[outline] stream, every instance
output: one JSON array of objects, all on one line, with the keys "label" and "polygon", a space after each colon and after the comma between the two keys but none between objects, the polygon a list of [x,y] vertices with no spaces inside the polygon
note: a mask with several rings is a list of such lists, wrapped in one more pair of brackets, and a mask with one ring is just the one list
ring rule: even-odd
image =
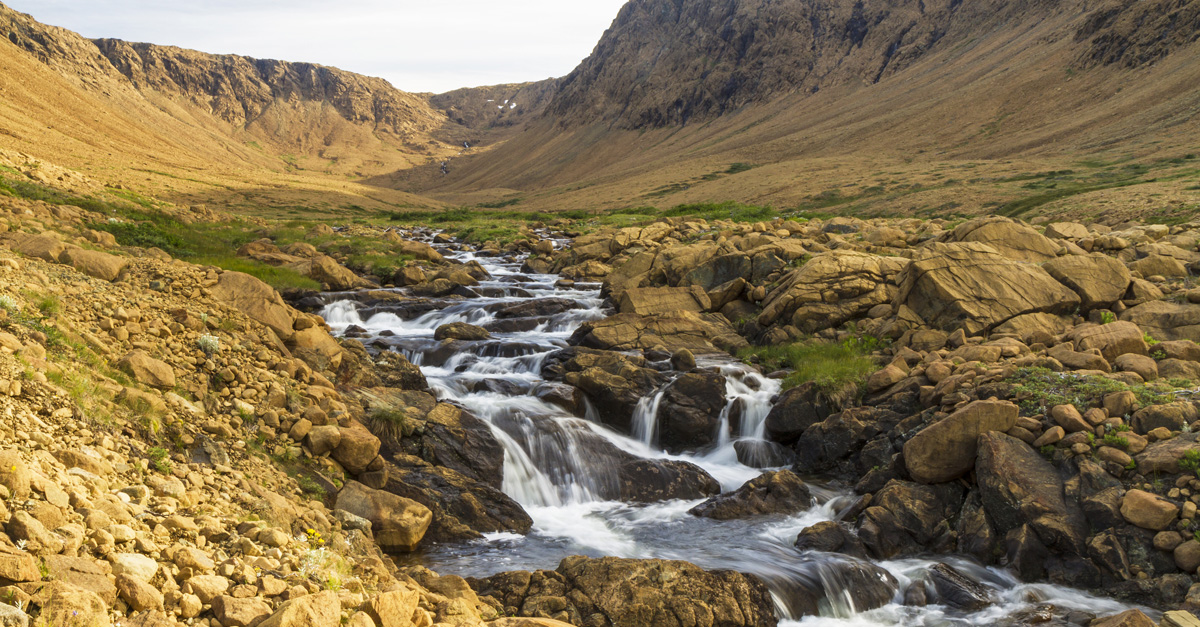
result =
[{"label": "stream", "polygon": [[[832,520],[854,500],[852,491],[810,479],[814,502],[808,510],[793,516],[764,516],[747,520],[718,521],[686,513],[702,500],[633,504],[599,498],[612,472],[603,459],[592,459],[582,443],[597,436],[626,452],[641,458],[686,460],[703,468],[721,483],[723,492],[733,490],[764,471],[740,464],[733,444],[740,439],[761,440],[765,418],[780,384],[733,359],[708,356],[697,360],[700,368],[718,369],[726,378],[726,416],[739,410],[738,434],[721,438],[710,451],[672,456],[655,446],[655,417],[661,394],[643,398],[635,415],[632,438],[600,425],[591,409],[582,418],[538,397],[545,383],[540,374],[548,355],[562,348],[579,324],[609,316],[598,284],[559,282],[558,276],[521,273],[522,257],[486,257],[456,246],[437,246],[444,255],[461,262],[478,261],[492,276],[471,289],[480,297],[467,299],[434,299],[437,308],[407,319],[388,311],[364,312],[362,304],[351,299],[330,301],[321,314],[338,335],[354,327],[365,343],[384,342],[421,368],[438,399],[460,406],[487,422],[505,451],[503,490],[524,507],[535,523],[530,534],[494,533],[470,543],[433,545],[405,558],[444,574],[483,577],[510,570],[554,569],[565,556],[683,559],[708,569],[731,569],[759,575],[772,590],[781,624],[788,627],[905,625],[940,626],[995,624],[1086,624],[1088,618],[1128,610],[1128,605],[1060,586],[1021,583],[1009,572],[952,556],[876,562],[900,583],[891,603],[866,612],[856,608],[851,584],[840,567],[855,560],[845,555],[799,551],[793,546],[798,532],[818,522]],[[936,604],[919,607],[903,605],[906,588],[937,562],[948,564],[991,589],[996,603],[980,611],[967,612]],[[433,337],[436,328],[453,321],[492,327],[492,339],[465,343],[467,349],[449,353]],[[571,303],[546,315],[496,317],[499,310],[542,299],[564,299]],[[817,616],[798,617],[787,592],[797,587],[824,592]],[[411,236],[429,242],[429,234]]]}]

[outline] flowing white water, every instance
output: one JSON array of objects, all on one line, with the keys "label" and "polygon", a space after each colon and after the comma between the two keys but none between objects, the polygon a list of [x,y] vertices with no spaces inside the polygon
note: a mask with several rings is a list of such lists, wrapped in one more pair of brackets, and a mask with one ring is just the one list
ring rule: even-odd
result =
[{"label": "flowing white water", "polygon": [[[856,607],[853,588],[842,578],[840,566],[855,561],[844,556],[797,551],[792,545],[798,532],[820,522],[834,520],[850,500],[847,493],[813,486],[816,504],[798,515],[721,522],[697,518],[686,512],[700,501],[668,501],[641,506],[604,499],[616,491],[613,455],[603,453],[607,446],[639,458],[689,461],[716,478],[728,492],[763,472],[738,462],[737,441],[761,442],[772,399],[779,391],[779,383],[731,359],[701,358],[697,365],[725,375],[726,403],[712,449],[673,456],[657,447],[657,423],[667,385],[639,401],[628,436],[598,423],[595,409],[586,403],[583,419],[536,395],[545,384],[540,373],[548,356],[567,345],[566,340],[581,323],[607,316],[597,284],[577,284],[570,288],[556,288],[557,276],[520,273],[520,260],[505,260],[443,249],[461,262],[478,261],[492,276],[473,289],[484,296],[464,300],[448,299],[417,315],[381,309],[363,316],[360,304],[346,299],[327,304],[322,315],[338,334],[349,331],[389,345],[420,367],[438,398],[463,407],[488,424],[505,453],[502,489],[525,508],[535,523],[527,537],[509,533],[490,534],[476,543],[431,548],[419,559],[439,572],[482,577],[506,570],[554,568],[562,558],[572,554],[686,560],[707,568],[727,568],[755,573],[772,587],[780,615],[786,619],[796,611],[791,597],[797,586],[822,591],[821,615],[781,622],[788,627],[909,625],[950,626],[1000,623],[1002,618],[1043,604],[1104,614],[1125,609],[1121,604],[1068,589],[1020,584],[1009,575],[960,560],[945,559],[995,590],[999,603],[978,613],[963,613],[943,606],[909,607],[901,604],[904,589],[934,563],[923,559],[877,563],[900,583],[893,603],[865,612]],[[456,345],[451,351],[432,338],[436,327],[452,322],[465,322],[490,328],[493,339]],[[534,305],[549,299],[558,304],[543,310],[512,310],[513,306]]]}]

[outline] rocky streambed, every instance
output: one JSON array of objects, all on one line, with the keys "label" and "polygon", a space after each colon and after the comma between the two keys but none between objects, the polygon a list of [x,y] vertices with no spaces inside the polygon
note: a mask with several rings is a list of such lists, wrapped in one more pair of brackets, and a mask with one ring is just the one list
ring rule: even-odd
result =
[{"label": "rocky streambed", "polygon": [[[947,537],[979,497],[956,484],[890,483],[863,498],[850,481],[811,461],[828,455],[778,444],[787,413],[796,413],[796,394],[780,396],[780,382],[712,347],[721,334],[680,324],[612,329],[612,301],[603,297],[600,282],[565,280],[519,254],[488,255],[445,241],[434,247],[472,276],[434,294],[421,286],[384,291],[325,295],[322,315],[337,335],[360,340],[373,354],[399,353],[418,368],[438,400],[462,410],[453,425],[427,418],[421,429],[457,431],[448,437],[403,433],[392,451],[397,467],[386,488],[400,494],[420,470],[399,470],[414,451],[398,443],[418,436],[434,457],[496,493],[465,496],[445,509],[461,513],[459,521],[483,535],[440,528],[437,506],[429,538],[416,551],[396,555],[397,562],[462,576],[502,614],[556,618],[577,625],[772,625],[892,625],[1079,624],[1132,607],[1076,588],[1022,579],[1010,569],[984,566]],[[846,410],[843,422],[857,423],[851,449],[870,439],[863,426],[887,431],[888,416]],[[882,509],[890,519],[872,524],[876,537],[863,540],[862,522]],[[374,398],[365,404],[405,407],[406,400]],[[889,553],[880,560],[880,546],[903,547]],[[826,470],[799,476],[789,468]]]}]

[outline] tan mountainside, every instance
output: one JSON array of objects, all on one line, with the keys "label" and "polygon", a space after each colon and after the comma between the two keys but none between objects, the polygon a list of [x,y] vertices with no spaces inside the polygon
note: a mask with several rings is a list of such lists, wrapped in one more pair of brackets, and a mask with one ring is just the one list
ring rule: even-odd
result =
[{"label": "tan mountainside", "polygon": [[[542,117],[497,150],[454,162],[450,175],[419,191],[458,202],[519,193],[532,208],[657,205],[730,199],[789,206],[825,193],[862,194],[864,189],[905,187],[894,202],[875,202],[874,209],[903,213],[952,203],[975,212],[1020,197],[1022,190],[993,190],[990,182],[1041,171],[1074,168],[1083,158],[1107,162],[1155,156],[1176,157],[1194,151],[1200,67],[1196,43],[1199,2],[898,2],[673,2],[648,0],[628,3],[589,59],[564,79]],[[1132,206],[1162,189],[1137,186],[1104,193]],[[734,176],[721,174],[736,162],[760,166]],[[913,194],[912,183],[931,188]]]},{"label": "tan mountainside", "polygon": [[0,4],[0,63],[3,67],[0,119],[10,147],[87,173],[105,182],[130,184],[160,197],[178,201],[200,200],[248,206],[303,202],[309,206],[335,208],[344,205],[423,205],[429,202],[398,191],[360,186],[355,179],[437,159],[455,150],[430,136],[446,119],[421,97],[396,90],[385,81],[318,65],[205,54],[177,48],[108,40],[91,41],[64,29],[43,25]]}]

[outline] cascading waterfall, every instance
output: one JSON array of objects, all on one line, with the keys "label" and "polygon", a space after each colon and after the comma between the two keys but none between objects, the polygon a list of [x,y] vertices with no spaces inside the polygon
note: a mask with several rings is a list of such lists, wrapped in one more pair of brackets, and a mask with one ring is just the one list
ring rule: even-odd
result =
[{"label": "cascading waterfall", "polygon": [[[763,472],[738,462],[738,441],[762,442],[772,398],[780,392],[780,383],[737,361],[702,358],[697,366],[724,374],[726,398],[716,446],[694,454],[669,455],[656,447],[656,426],[668,383],[638,403],[631,438],[601,425],[595,409],[585,400],[583,419],[533,395],[544,382],[540,373],[548,355],[561,348],[579,324],[606,316],[598,285],[576,283],[572,288],[558,288],[555,276],[520,273],[520,260],[505,260],[445,249],[441,252],[462,262],[477,261],[493,276],[475,288],[481,298],[443,300],[416,315],[388,310],[383,305],[364,320],[359,304],[349,299],[329,303],[321,314],[338,334],[351,330],[402,353],[423,372],[440,401],[457,404],[487,423],[504,451],[503,491],[524,506],[536,523],[530,535],[492,534],[480,545],[432,547],[422,559],[441,573],[484,577],[500,570],[554,568],[563,557],[574,554],[687,560],[707,568],[728,568],[756,574],[770,585],[782,618],[795,615],[790,591],[800,584],[824,590],[824,616],[780,623],[786,626],[942,624],[946,625],[989,624],[1033,605],[1032,597],[1068,608],[1120,611],[1121,604],[1053,586],[1021,584],[1005,573],[965,563],[953,563],[996,590],[1001,604],[978,613],[954,615],[942,605],[916,609],[895,602],[863,614],[856,605],[853,587],[837,566],[854,560],[838,555],[798,552],[791,546],[800,531],[822,521],[834,520],[851,499],[847,493],[811,484],[817,504],[798,515],[719,522],[692,516],[686,512],[700,501],[669,501],[641,506],[602,499],[614,491],[615,474],[610,458],[598,452],[608,446],[640,458],[689,461],[704,469],[730,491]],[[432,338],[437,326],[458,321],[492,328],[492,339],[446,347]],[[564,299],[572,305],[531,320],[502,318],[497,311],[537,299]],[[904,588],[933,563],[923,559],[877,563],[900,583],[894,595],[900,600]]]}]

